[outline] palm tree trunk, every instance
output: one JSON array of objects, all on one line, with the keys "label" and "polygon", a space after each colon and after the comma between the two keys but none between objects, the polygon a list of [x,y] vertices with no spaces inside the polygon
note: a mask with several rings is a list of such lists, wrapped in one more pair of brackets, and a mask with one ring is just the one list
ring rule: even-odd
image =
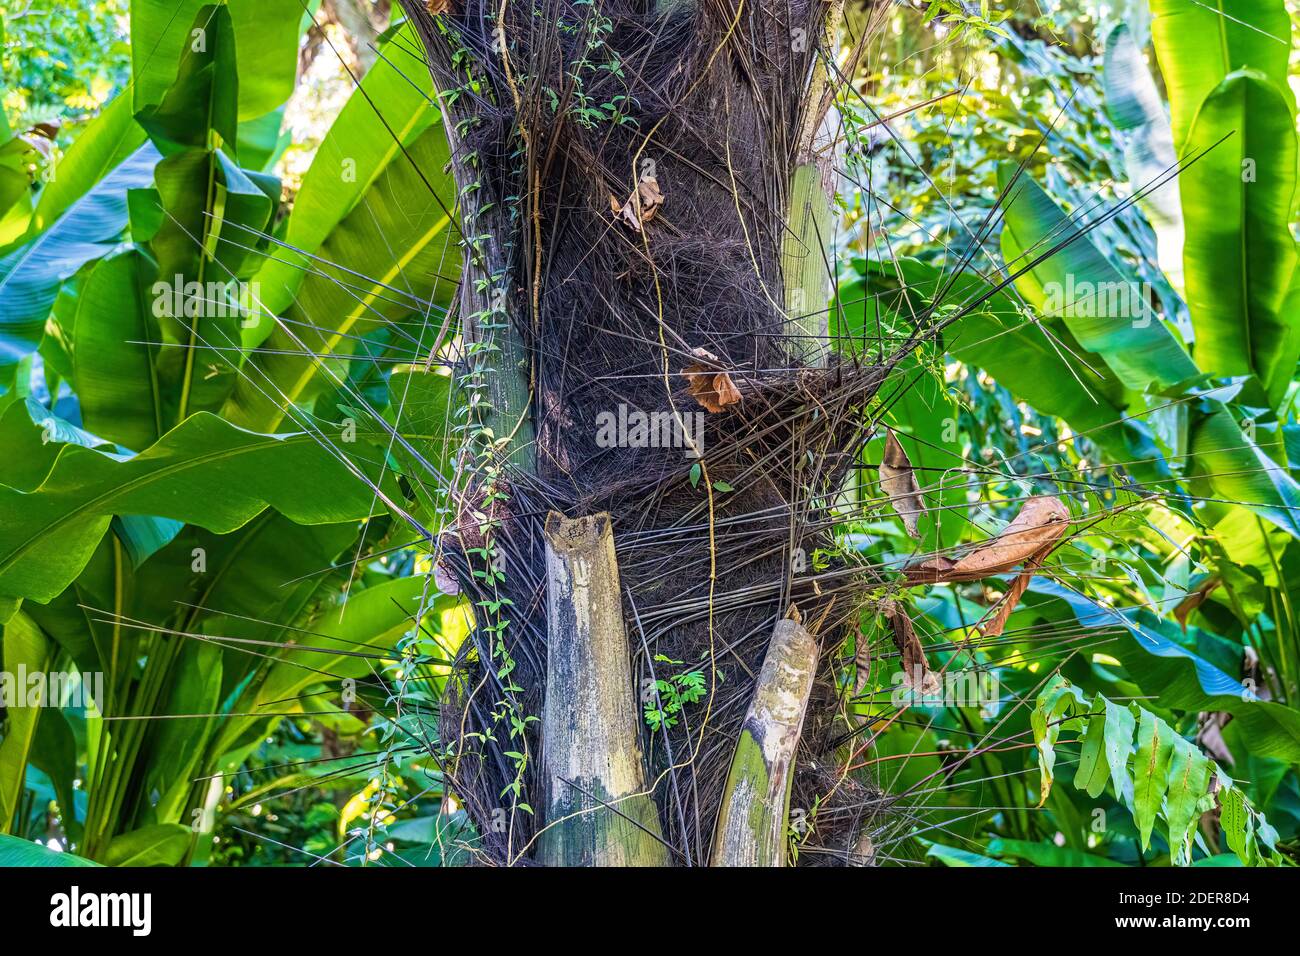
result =
[{"label": "palm tree trunk", "polygon": [[[451,139],[466,262],[459,305],[464,348],[461,379],[471,397],[458,521],[441,542],[443,558],[481,609],[442,715],[448,774],[481,830],[483,855],[498,863],[659,865],[784,862],[786,820],[801,731],[816,677],[819,642],[834,644],[851,611],[793,576],[792,554],[815,545],[826,526],[820,510],[855,457],[858,428],[841,429],[840,411],[867,393],[829,365],[826,326],[831,210],[822,130],[833,89],[828,61],[842,4],[820,0],[542,0],[457,0],[435,5],[402,0],[424,46]],[[695,672],[707,690],[652,732],[639,716],[656,687]],[[821,635],[783,619],[796,601]]]}]

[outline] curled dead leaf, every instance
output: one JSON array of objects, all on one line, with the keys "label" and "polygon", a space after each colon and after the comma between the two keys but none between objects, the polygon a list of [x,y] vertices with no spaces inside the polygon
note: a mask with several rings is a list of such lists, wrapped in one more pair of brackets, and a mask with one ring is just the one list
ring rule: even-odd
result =
[{"label": "curled dead leaf", "polygon": [[1040,566],[1037,554],[1025,562],[1024,569],[1014,580],[989,617],[977,627],[984,637],[996,637],[1002,634],[1006,623]]},{"label": "curled dead leaf", "polygon": [[1024,565],[1022,570],[988,616],[977,627],[983,637],[996,637],[1002,633],[1009,618],[1044,561],[1068,528],[1069,512],[1063,502],[1056,498],[1040,496],[1028,499],[1015,518],[994,537],[958,560],[936,554],[903,569],[909,583],[952,583],[977,580],[1011,571],[1018,565]]},{"label": "curled dead leaf", "polygon": [[651,176],[645,176],[638,182],[638,192],[641,201],[642,217],[642,222],[648,222],[652,220],[665,200],[655,177]]},{"label": "curled dead leaf", "polygon": [[[859,699],[863,696],[870,679],[872,661],[870,643],[860,631],[855,638],[854,653],[854,697]],[[859,724],[865,724],[868,718],[865,714],[857,714],[856,719]]]},{"label": "curled dead leaf", "polygon": [[888,431],[883,460],[879,468],[879,478],[882,491],[888,498],[891,506],[903,521],[907,533],[915,538],[919,537],[918,524],[919,517],[926,511],[910,461],[894,433]]},{"label": "curled dead leaf", "polygon": [[49,161],[53,157],[55,146],[54,140],[59,126],[55,123],[41,123],[33,126],[21,133],[18,138],[45,161]]},{"label": "curled dead leaf", "polygon": [[955,561],[932,555],[903,569],[910,583],[953,583],[974,581],[1010,571],[1036,555],[1041,562],[1067,531],[1069,523],[1069,511],[1061,500],[1053,497],[1037,496],[1027,500],[1015,518],[995,536]]},{"label": "curled dead leaf", "polygon": [[989,542],[959,560],[953,570],[957,574],[976,574],[981,577],[1004,572],[1053,544],[1063,535],[1068,525],[1069,513],[1063,502],[1054,497],[1038,496],[1027,500],[1016,517]]},{"label": "curled dead leaf", "polygon": [[931,671],[921,642],[904,607],[894,600],[881,601],[880,609],[891,627],[893,641],[901,656],[904,686],[919,691],[925,696],[935,696],[941,691],[941,685],[938,675]]},{"label": "curled dead leaf", "polygon": [[741,393],[726,371],[720,371],[714,367],[719,363],[718,357],[705,349],[697,347],[692,350],[692,355],[702,360],[687,366],[681,373],[687,380],[688,393],[703,407],[710,412],[718,412],[728,405],[740,403],[742,399]]},{"label": "curled dead leaf", "polygon": [[433,16],[437,16],[446,12],[450,7],[450,0],[425,0],[425,7],[429,14]]},{"label": "curled dead leaf", "polygon": [[664,203],[665,199],[654,176],[643,176],[639,181],[636,188],[621,206],[615,196],[610,196],[611,211],[623,222],[635,231],[641,232],[643,224],[650,222]]},{"label": "curled dead leaf", "polygon": [[1211,576],[1194,591],[1190,593],[1175,607],[1174,615],[1185,635],[1187,629],[1187,619],[1194,610],[1201,606],[1213,591],[1220,585],[1221,581],[1217,576]]},{"label": "curled dead leaf", "polygon": [[930,555],[907,566],[902,570],[908,575],[909,583],[940,583],[950,580],[949,576],[956,564],[956,559],[943,555]]}]

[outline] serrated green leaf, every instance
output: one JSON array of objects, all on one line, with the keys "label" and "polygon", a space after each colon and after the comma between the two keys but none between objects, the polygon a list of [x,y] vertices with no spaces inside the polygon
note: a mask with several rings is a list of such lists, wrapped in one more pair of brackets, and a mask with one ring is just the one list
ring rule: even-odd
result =
[{"label": "serrated green leaf", "polygon": [[1137,752],[1134,767],[1134,818],[1138,828],[1144,851],[1149,845],[1150,835],[1160,811],[1168,785],[1168,771],[1173,748],[1174,730],[1148,710],[1142,709],[1139,716]]},{"label": "serrated green leaf", "polygon": [[1210,761],[1192,744],[1181,737],[1172,739],[1172,752],[1169,765],[1166,805],[1166,816],[1171,853],[1175,863],[1185,864],[1190,858],[1190,836],[1201,814],[1199,803],[1207,791],[1211,770]]}]

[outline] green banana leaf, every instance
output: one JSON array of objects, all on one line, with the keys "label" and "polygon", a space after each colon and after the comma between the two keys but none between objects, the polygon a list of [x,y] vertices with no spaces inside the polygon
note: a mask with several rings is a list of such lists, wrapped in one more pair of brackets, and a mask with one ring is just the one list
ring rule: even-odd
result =
[{"label": "green banana leaf", "polygon": [[149,818],[156,823],[175,822],[181,817],[194,781],[207,739],[220,724],[213,714],[220,712],[223,660],[223,651],[219,645],[191,640],[182,648],[168,675],[168,686],[156,719],[152,721],[141,750],[146,755],[143,791],[157,797],[150,800]]},{"label": "green banana leaf", "polygon": [[927,849],[926,856],[938,860],[948,867],[1006,867],[1012,865],[1004,861],[981,855],[971,851],[932,843]]},{"label": "green banana leaf", "polygon": [[173,824],[156,824],[113,837],[104,853],[104,863],[109,866],[120,867],[141,867],[174,866],[180,862],[189,848],[193,835],[189,827]]},{"label": "green banana leaf", "polygon": [[1152,40],[1170,103],[1174,143],[1180,157],[1186,154],[1185,146],[1196,114],[1207,96],[1232,72],[1244,68],[1259,70],[1295,104],[1287,83],[1292,24],[1284,0],[1150,0]]},{"label": "green banana leaf", "polygon": [[60,821],[63,830],[74,842],[80,838],[84,826],[78,816],[79,793],[74,784],[78,777],[77,741],[72,726],[62,710],[56,707],[46,707],[43,711],[37,724],[36,734],[29,755],[29,764],[44,773],[51,783],[61,812]]},{"label": "green banana leaf", "polygon": [[831,315],[842,314],[841,335],[861,335],[866,310],[895,305],[888,293],[876,298],[877,292],[896,285],[899,277],[918,298],[915,308],[938,298],[937,306],[983,303],[954,322],[944,334],[944,350],[967,364],[984,369],[1011,392],[1041,412],[1064,419],[1073,430],[1101,448],[1109,460],[1122,463],[1138,481],[1161,481],[1170,475],[1145,423],[1131,416],[1123,385],[1099,355],[1085,350],[1058,318],[1033,318],[1020,309],[1006,291],[994,291],[994,285],[970,270],[955,274],[919,260],[902,258],[890,263],[869,262],[867,284],[847,286],[840,292],[843,305]]},{"label": "green banana leaf", "polygon": [[219,9],[228,11],[238,49],[241,74],[238,102],[238,117],[242,120],[253,119],[279,107],[291,94],[296,73],[298,39],[306,5],[298,0],[227,0],[219,6],[205,5],[201,0],[130,0],[133,94],[135,110],[159,102],[177,74],[177,56],[182,50],[201,54],[199,46],[207,46],[209,19]]},{"label": "green banana leaf", "polygon": [[0,868],[41,867],[98,867],[102,864],[69,853],[52,850],[41,844],[11,836],[0,834]]},{"label": "green banana leaf", "polygon": [[[66,444],[38,489],[0,488],[0,594],[46,602],[58,594],[79,574],[116,513],[151,515],[199,525],[218,532],[235,530],[269,505],[299,523],[329,523],[368,517],[375,497],[357,477],[362,467],[347,462],[343,445],[328,450],[309,434],[270,436],[247,432],[203,412],[186,420],[141,454],[122,462],[83,447]],[[29,416],[25,407],[12,406],[3,417]],[[311,480],[313,494],[302,494],[303,478]]]},{"label": "green banana leaf", "polygon": [[[419,48],[409,23],[402,24],[378,48],[380,55],[329,129],[303,179],[282,238],[284,245],[264,262],[256,277],[266,311],[278,315],[288,308],[307,271],[313,268],[310,260],[391,162],[409,162],[402,154],[441,119],[427,66],[410,52]],[[440,178],[440,167],[426,167],[426,175]],[[262,340],[272,331],[270,322],[261,329]],[[438,186],[441,195],[450,201],[450,189]]]},{"label": "green banana leaf", "polygon": [[[456,245],[457,229],[448,214],[454,190],[449,178],[424,172],[442,170],[449,152],[441,125],[428,129],[399,160],[391,161],[349,214],[322,245],[317,270],[305,279],[285,319],[266,340],[266,349],[251,356],[246,374],[241,377],[222,414],[240,426],[268,432],[278,427],[292,405],[305,406],[339,376],[326,360],[351,355],[359,336],[384,321],[410,320],[402,329],[411,359],[423,358],[418,350],[432,348],[458,280],[460,256]],[[426,179],[435,187],[437,195],[430,192]]]},{"label": "green banana leaf", "polygon": [[[158,262],[158,283],[164,288],[198,283],[204,302],[213,300],[209,283],[220,283],[223,288],[256,266],[257,258],[250,248],[273,213],[274,204],[265,183],[253,180],[221,152],[192,149],[165,158],[158,166],[156,176],[158,202],[162,211],[160,228],[148,244]],[[241,326],[254,320],[231,299],[223,307],[195,310],[198,314],[173,315],[174,310],[162,310],[160,321],[167,346],[158,355],[157,370],[165,395],[176,407],[168,421],[177,421],[194,411],[216,411],[235,387],[241,355]],[[209,207],[209,183],[219,196],[219,206]]]},{"label": "green banana leaf", "polygon": [[1023,861],[1036,866],[1051,867],[1120,867],[1125,865],[1107,857],[1067,847],[1061,847],[1049,842],[1038,842],[1001,838],[995,838],[989,841],[988,852],[994,856]]},{"label": "green banana leaf", "polygon": [[1294,537],[1300,536],[1300,487],[1285,468],[1271,458],[1245,434],[1235,418],[1221,402],[1208,399],[1201,402],[1195,414],[1189,436],[1189,447],[1192,458],[1192,474],[1206,484],[1215,497],[1247,508]]},{"label": "green banana leaf", "polygon": [[1233,72],[1205,98],[1187,136],[1186,155],[1196,157],[1181,174],[1182,204],[1187,233],[1185,252],[1186,293],[1195,332],[1194,356],[1199,367],[1220,377],[1254,375],[1266,392],[1268,406],[1277,407],[1284,398],[1300,354],[1300,327],[1283,308],[1295,272],[1296,250],[1289,226],[1296,183],[1297,146],[1295,121],[1286,98],[1261,72]]},{"label": "green banana leaf", "polygon": [[43,189],[35,208],[28,238],[33,237],[55,222],[73,204],[141,147],[145,141],[144,131],[135,123],[131,96],[122,93],[102,108],[100,114],[81,131],[58,163],[56,176]]},{"label": "green banana leaf", "polygon": [[87,262],[105,255],[116,245],[127,222],[126,190],[148,184],[160,154],[147,143],[76,201],[52,225],[35,238],[0,259],[0,369],[15,362],[35,348],[62,283]]},{"label": "green banana leaf", "polygon": [[125,447],[139,450],[154,444],[163,433],[164,409],[155,368],[155,353],[159,332],[144,292],[148,267],[139,251],[132,251],[99,261],[87,275],[80,291],[74,329],[73,385],[79,399],[83,424],[88,431]]},{"label": "green banana leaf", "polygon": [[160,101],[137,108],[136,120],[165,157],[189,149],[207,150],[210,142],[209,135],[215,132],[222,149],[232,153],[237,147],[238,91],[241,83],[234,30],[229,6],[203,6],[195,16],[189,34],[202,39],[179,46],[162,46],[160,56],[175,57],[177,49],[181,51],[174,81],[170,83]]},{"label": "green banana leaf", "polygon": [[397,638],[413,629],[424,614],[445,611],[455,606],[455,599],[438,593],[424,576],[391,579],[347,596],[343,604],[328,606],[307,622],[299,623],[306,633],[285,629],[280,639],[293,638],[303,649],[286,649],[244,689],[232,710],[241,714],[268,713],[266,717],[234,717],[224,721],[209,753],[227,767],[237,767],[251,749],[257,746],[281,713],[301,705],[295,700],[313,685],[324,684],[331,699],[339,695],[342,680],[370,674],[379,664],[368,655],[391,647]]},{"label": "green banana leaf", "polygon": [[18,699],[7,702],[4,736],[0,743],[0,833],[9,833],[22,793],[26,769],[42,711],[50,701],[27,701],[28,686],[17,686],[19,674],[38,675],[45,673],[51,654],[50,643],[40,629],[26,614],[19,612],[4,626],[1,650],[4,676],[14,685],[10,689]]},{"label": "green banana leaf", "polygon": [[[29,158],[30,144],[13,133],[6,116],[0,115],[0,151],[0,256],[15,243],[21,242],[29,230],[35,205],[32,190],[33,184],[31,174],[26,164]],[[0,25],[0,39],[4,28]]]},{"label": "green banana leaf", "polygon": [[5,116],[0,114],[0,222],[20,199],[29,203],[32,186],[32,178],[27,166],[27,160],[32,147],[22,137],[14,135]]},{"label": "green banana leaf", "polygon": [[[198,528],[188,527],[164,552],[142,569],[127,613],[140,620],[159,621],[174,619],[179,607],[183,609],[177,623],[178,630],[261,640],[281,640],[277,629],[299,620],[313,603],[338,587],[354,553],[359,529],[355,522],[302,526],[269,509],[235,533],[220,535]],[[223,661],[220,699],[224,702],[265,659],[259,655],[271,650],[249,646],[231,649]],[[343,573],[327,573],[337,560],[345,562]],[[204,573],[193,574],[194,562],[201,554]]]},{"label": "green banana leaf", "polygon": [[285,110],[282,106],[258,118],[239,123],[237,135],[237,152],[244,167],[250,170],[270,172],[292,141],[292,132],[283,127]]},{"label": "green banana leaf", "polygon": [[[1204,477],[1214,497],[1241,503],[1290,533],[1300,532],[1300,521],[1294,513],[1300,490],[1284,469],[1269,463],[1256,444],[1245,435],[1219,402],[1207,398],[1189,434],[1190,473]],[[1131,388],[1160,390],[1193,380],[1200,372],[1167,328],[1154,314],[1141,319],[1103,318],[1065,319],[1083,346],[1099,352],[1121,380]],[[1016,284],[1039,309],[1050,305],[1048,291],[1086,283],[1085,289],[1098,290],[1125,280],[1084,237],[1032,270],[1030,281]],[[1010,201],[1002,241],[1009,265],[1027,249],[1050,248],[1062,236],[1071,234],[1073,227],[1050,198],[1033,182],[1026,182],[1025,191]],[[1009,184],[1015,171],[1014,163],[1000,166],[1000,183]],[[1191,247],[1187,249],[1187,263],[1195,261]],[[1196,269],[1187,269],[1189,288]],[[1021,261],[1033,261],[1037,256],[1032,252]],[[1190,213],[1185,190],[1184,213]]]},{"label": "green banana leaf", "polygon": [[432,515],[445,500],[439,476],[450,479],[450,465],[455,439],[451,426],[457,393],[453,388],[451,376],[436,368],[427,371],[419,366],[399,366],[394,369],[388,380],[389,412],[400,439],[391,442],[391,452],[426,514]]},{"label": "green banana leaf", "polygon": [[1183,347],[1147,303],[1137,282],[1114,267],[1081,230],[1079,224],[1068,217],[1036,182],[1020,174],[1016,163],[1004,162],[998,168],[999,189],[1006,193],[1002,249],[1008,268],[1017,271],[1029,268],[1028,274],[1017,279],[1016,286],[1032,304],[1047,315],[1059,316],[1084,348],[1100,355],[1128,389],[1161,391],[1198,377],[1199,371]]}]

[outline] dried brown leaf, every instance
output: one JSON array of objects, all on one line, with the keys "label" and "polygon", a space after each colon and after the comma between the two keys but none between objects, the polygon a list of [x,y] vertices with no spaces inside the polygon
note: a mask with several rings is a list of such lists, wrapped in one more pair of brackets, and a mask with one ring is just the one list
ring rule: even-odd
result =
[{"label": "dried brown leaf", "polygon": [[978,627],[980,632],[984,637],[996,637],[1002,634],[1007,621],[1022,597],[1034,575],[1041,566],[1037,555],[1027,560],[1021,574],[1016,577],[988,619]]},{"label": "dried brown leaf", "polygon": [[940,583],[948,581],[956,561],[950,557],[943,555],[931,555],[903,568],[909,583]]},{"label": "dried brown leaf", "polygon": [[952,583],[974,581],[987,577],[1008,572],[1035,557],[1040,561],[1055,547],[1068,528],[1069,512],[1063,502],[1054,497],[1038,496],[1027,500],[1016,518],[991,539],[956,561],[942,556],[933,556],[903,569],[909,583]]},{"label": "dried brown leaf", "polygon": [[855,637],[855,648],[854,659],[855,675],[854,692],[855,696],[860,696],[866,687],[870,677],[872,659],[870,645],[865,636],[860,633]]},{"label": "dried brown leaf", "polygon": [[959,560],[953,570],[957,574],[974,574],[983,577],[1008,571],[1058,540],[1068,527],[1069,513],[1063,502],[1056,498],[1041,496],[1028,499],[1014,520],[987,543]]},{"label": "dried brown leaf", "polygon": [[701,361],[690,364],[681,373],[687,380],[688,393],[703,407],[710,412],[718,412],[727,406],[740,403],[742,399],[741,394],[727,372],[714,368],[719,361],[717,357],[703,348],[696,347],[691,353]]},{"label": "dried brown leaf", "polygon": [[930,670],[923,646],[903,606],[892,600],[881,601],[880,610],[891,626],[893,642],[900,653],[904,677],[903,684],[913,690],[919,689],[924,696],[932,696],[939,693],[941,686],[938,676]]},{"label": "dried brown leaf", "polygon": [[644,175],[625,203],[620,206],[616,197],[610,196],[611,211],[630,228],[641,233],[643,224],[650,222],[665,202],[665,198],[658,185],[656,177]]},{"label": "dried brown leaf", "polygon": [[659,188],[656,177],[650,176],[645,176],[638,182],[638,191],[641,203],[641,218],[643,223],[651,221],[664,203],[665,199]]},{"label": "dried brown leaf", "polygon": [[903,521],[907,533],[915,538],[919,537],[918,520],[926,510],[909,458],[891,430],[887,435],[885,450],[879,470],[879,478],[882,491],[889,499],[890,505]]},{"label": "dried brown leaf", "polygon": [[[863,695],[870,680],[872,660],[870,643],[862,632],[858,632],[854,639],[854,698],[860,699]],[[856,722],[863,725],[868,719],[866,715],[859,713],[856,717]]]},{"label": "dried brown leaf", "polygon": [[1189,594],[1175,607],[1174,615],[1185,635],[1187,628],[1187,619],[1193,611],[1203,604],[1212,592],[1220,585],[1221,581],[1218,577],[1210,577],[1195,590]]}]

